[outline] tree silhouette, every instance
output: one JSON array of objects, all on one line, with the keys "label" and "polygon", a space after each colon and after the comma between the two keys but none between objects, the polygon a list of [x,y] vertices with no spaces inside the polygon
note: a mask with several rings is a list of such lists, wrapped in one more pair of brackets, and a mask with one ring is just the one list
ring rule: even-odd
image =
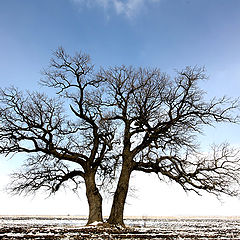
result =
[{"label": "tree silhouette", "polygon": [[177,72],[176,77],[172,78],[158,69],[148,68],[138,68],[122,66],[102,68],[99,72],[95,72],[88,55],[79,52],[73,56],[68,55],[63,48],[58,48],[50,62],[49,67],[43,71],[44,78],[41,80],[41,84],[55,90],[55,98],[36,92],[22,92],[13,87],[0,90],[0,153],[5,155],[19,153],[26,153],[26,160],[21,170],[12,174],[11,190],[16,193],[34,193],[40,189],[46,189],[53,194],[61,187],[72,181],[76,190],[83,181],[85,185],[89,208],[89,215],[88,224],[97,221],[102,221],[102,197],[99,191],[99,186],[108,189],[110,185],[119,175],[108,223],[124,225],[123,218],[124,207],[128,191],[130,178],[133,171],[139,171],[157,174],[162,181],[170,180],[180,184],[185,191],[194,191],[198,193],[205,191],[218,195],[225,194],[236,197],[239,193],[239,178],[240,174],[239,151],[226,143],[214,146],[209,153],[201,153],[196,137],[204,132],[204,126],[212,126],[217,123],[239,123],[239,100],[225,97],[209,99],[205,98],[205,93],[199,86],[199,82],[206,78],[204,69],[197,67],[187,67],[181,71]]}]

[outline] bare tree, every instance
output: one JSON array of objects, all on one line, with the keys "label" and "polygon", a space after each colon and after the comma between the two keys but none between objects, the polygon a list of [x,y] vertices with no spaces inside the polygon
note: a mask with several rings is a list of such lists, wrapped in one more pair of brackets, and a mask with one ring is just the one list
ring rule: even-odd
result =
[{"label": "bare tree", "polygon": [[121,150],[122,166],[117,188],[115,192],[110,216],[108,220],[109,224],[119,224],[124,225],[123,218],[124,205],[127,195],[131,173],[135,171],[158,174],[160,179],[165,180],[169,179],[179,184],[187,191],[192,190],[197,192],[204,190],[218,195],[222,193],[234,196],[239,193],[239,177],[240,163],[238,157],[238,151],[225,144],[213,147],[213,153],[207,156],[198,153],[197,134],[202,134],[203,126],[221,122],[239,123],[239,118],[235,111],[239,109],[239,99],[233,100],[226,97],[204,100],[205,93],[198,87],[198,82],[206,78],[203,68],[189,67],[177,73],[177,76],[173,79],[156,69],[146,69],[121,66],[116,68],[102,69],[98,75],[98,79],[105,79],[107,86],[108,99],[105,103],[110,113],[105,118],[112,121],[117,121],[122,132],[122,146]]},{"label": "bare tree", "polygon": [[240,166],[238,150],[226,144],[214,146],[209,154],[199,153],[197,136],[203,132],[203,127],[221,122],[239,123],[239,117],[237,113],[239,109],[239,100],[225,97],[206,100],[205,95],[197,83],[206,78],[203,68],[189,67],[179,72],[174,79],[156,69],[135,68],[123,66],[105,69],[95,73],[88,55],[79,53],[72,57],[61,48],[55,52],[48,68],[43,71],[44,77],[40,84],[56,90],[56,98],[50,98],[43,94],[32,92],[22,93],[15,88],[1,89],[0,94],[0,154],[26,153],[27,157],[22,170],[13,174],[12,188],[13,192],[22,193],[34,193],[38,190],[44,188],[54,193],[61,187],[72,181],[74,185],[74,189],[78,189],[80,183],[84,181],[89,207],[89,215],[88,224],[97,221],[102,221],[102,197],[99,191],[100,186],[110,187],[105,181],[112,181],[119,172],[119,177],[108,222],[112,224],[119,224],[124,226],[123,217],[124,207],[129,187],[129,181],[133,171],[139,171],[158,174],[159,178],[163,180],[171,180],[181,185],[185,191],[194,191],[200,194],[202,190],[218,195],[223,193],[232,196],[239,195]]},{"label": "bare tree", "polygon": [[[95,96],[99,96],[100,92],[98,89],[100,83],[92,77],[93,67],[90,63],[89,56],[81,53],[77,54],[73,57],[69,55],[60,47],[54,54],[54,58],[51,59],[49,68],[44,71],[46,78],[41,83],[58,89],[58,93],[56,98],[50,98],[45,95],[36,92],[30,93],[23,93],[14,87],[6,89],[1,89],[0,96],[0,153],[5,155],[17,153],[27,153],[27,158],[21,171],[17,172],[12,175],[13,180],[11,186],[12,191],[16,193],[34,193],[38,190],[44,188],[53,193],[70,181],[75,184],[74,190],[78,188],[80,183],[84,182],[86,187],[86,191],[89,207],[89,213],[88,224],[97,221],[102,221],[102,197],[97,186],[105,181],[112,174],[110,154],[112,147],[115,129],[111,125],[109,121],[102,121],[101,115],[97,114],[97,108],[93,102],[98,100]],[[70,110],[66,110],[66,106],[70,106]]]}]

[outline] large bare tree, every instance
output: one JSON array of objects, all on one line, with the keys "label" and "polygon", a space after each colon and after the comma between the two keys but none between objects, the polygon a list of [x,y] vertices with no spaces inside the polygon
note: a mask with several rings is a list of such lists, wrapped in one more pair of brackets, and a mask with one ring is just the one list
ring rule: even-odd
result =
[{"label": "large bare tree", "polygon": [[124,207],[128,191],[130,178],[133,171],[139,171],[158,174],[160,179],[174,181],[182,186],[185,191],[194,191],[198,193],[203,190],[218,195],[223,193],[234,197],[239,194],[239,173],[240,168],[238,151],[227,144],[212,147],[212,151],[208,154],[199,153],[197,137],[204,130],[204,126],[213,125],[220,122],[239,123],[239,100],[230,99],[226,97],[209,99],[205,99],[205,94],[199,86],[199,82],[206,78],[203,68],[189,67],[177,73],[176,77],[172,79],[158,69],[135,68],[123,66],[101,69],[98,73],[94,72],[88,55],[79,53],[72,57],[61,48],[55,52],[48,68],[43,71],[44,79],[40,82],[45,86],[55,89],[56,98],[49,98],[45,94],[35,93],[22,93],[15,88],[2,89],[0,95],[0,153],[7,155],[13,153],[26,153],[27,155],[22,171],[13,174],[12,190],[17,193],[26,192],[34,192],[44,187],[54,193],[71,179],[77,190],[79,184],[83,181],[86,187],[86,193],[89,205],[89,218],[88,223],[95,221],[102,221],[102,197],[97,186],[101,184],[108,188],[106,181],[112,181],[118,172],[119,177],[108,223],[124,225],[123,219]]},{"label": "large bare tree", "polygon": [[109,121],[102,121],[101,116],[98,112],[98,108],[94,102],[95,95],[102,95],[98,89],[99,85],[99,81],[94,79],[93,74],[93,66],[91,65],[89,56],[81,53],[77,54],[72,57],[65,52],[62,48],[58,48],[50,62],[49,68],[44,70],[45,77],[41,84],[58,89],[57,98],[51,98],[43,94],[35,92],[26,92],[24,93],[13,87],[6,89],[1,89],[0,94],[0,153],[8,155],[18,153],[26,153],[26,160],[21,171],[15,172],[12,176],[11,190],[16,193],[34,193],[40,189],[48,190],[53,193],[70,181],[72,181],[71,187],[77,190],[81,182],[85,183],[87,199],[89,206],[89,213],[88,224],[97,221],[103,221],[102,216],[102,197],[98,188],[98,184],[102,184],[107,178],[110,179],[112,173],[109,155],[112,150],[113,139],[115,130],[111,125]]},{"label": "large bare tree", "polygon": [[121,66],[101,70],[98,75],[98,79],[104,79],[107,83],[106,93],[109,97],[105,103],[111,113],[106,116],[107,120],[117,121],[122,134],[121,156],[122,160],[121,172],[114,196],[112,207],[108,223],[124,225],[123,218],[124,206],[127,195],[131,173],[135,171],[158,174],[161,180],[171,180],[181,185],[185,191],[192,190],[198,192],[202,190],[216,194],[224,193],[233,196],[239,194],[240,166],[238,151],[225,144],[213,147],[212,152],[207,155],[198,153],[197,135],[202,133],[204,126],[222,122],[239,123],[239,117],[236,112],[239,108],[239,99],[233,100],[226,97],[205,100],[205,94],[198,86],[199,82],[206,78],[203,68],[190,67],[178,72],[176,77],[172,79],[158,69],[137,68]]}]

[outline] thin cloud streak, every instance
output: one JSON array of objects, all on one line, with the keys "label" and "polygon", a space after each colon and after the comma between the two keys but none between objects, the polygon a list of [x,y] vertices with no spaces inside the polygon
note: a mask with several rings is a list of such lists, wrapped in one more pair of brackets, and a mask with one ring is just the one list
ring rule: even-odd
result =
[{"label": "thin cloud streak", "polygon": [[85,7],[92,8],[98,6],[99,6],[105,10],[110,11],[114,8],[115,13],[120,16],[121,15],[129,19],[136,17],[140,12],[147,8],[147,4],[156,4],[160,2],[162,0],[125,0],[127,1],[121,0],[71,0],[71,2],[73,2],[77,4],[81,7]]},{"label": "thin cloud streak", "polygon": [[141,9],[143,8],[145,0],[129,0],[126,2],[125,3],[119,0],[114,0],[114,3],[115,9],[118,15],[124,15],[128,18],[132,18],[133,17],[140,12]]}]

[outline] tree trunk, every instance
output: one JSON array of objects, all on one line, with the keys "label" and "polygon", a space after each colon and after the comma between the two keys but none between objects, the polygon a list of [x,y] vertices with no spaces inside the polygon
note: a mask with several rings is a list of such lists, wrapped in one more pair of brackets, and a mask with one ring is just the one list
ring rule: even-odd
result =
[{"label": "tree trunk", "polygon": [[130,178],[132,170],[131,163],[130,161],[123,161],[122,170],[119,179],[118,183],[117,188],[114,195],[113,202],[110,215],[108,221],[109,224],[119,225],[124,226],[123,217],[125,203],[128,191]]},{"label": "tree trunk", "polygon": [[101,194],[100,194],[95,182],[95,173],[93,172],[91,172],[85,175],[86,192],[86,195],[88,200],[89,210],[89,215],[87,224],[90,224],[97,221],[99,222],[103,222],[102,211],[102,198]]}]

